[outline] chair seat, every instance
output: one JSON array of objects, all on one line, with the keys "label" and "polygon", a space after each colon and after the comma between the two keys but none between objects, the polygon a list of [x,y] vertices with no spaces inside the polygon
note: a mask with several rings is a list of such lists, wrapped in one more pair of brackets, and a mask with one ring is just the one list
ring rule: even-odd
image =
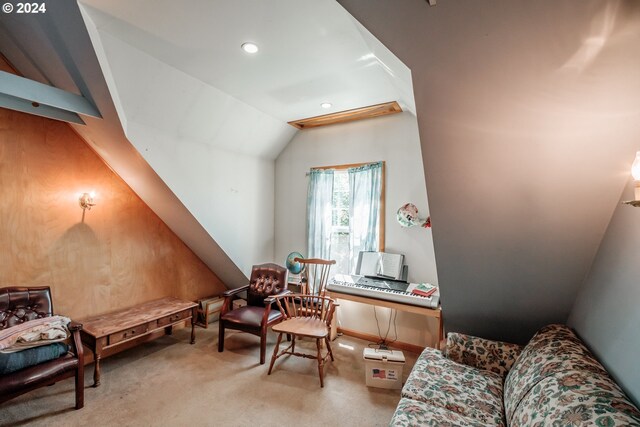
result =
[{"label": "chair seat", "polygon": [[314,338],[323,338],[329,335],[329,329],[325,321],[315,318],[310,318],[301,317],[297,318],[291,318],[271,327],[273,331],[278,332],[285,333]]},{"label": "chair seat", "polygon": [[[227,323],[235,323],[243,325],[249,325],[260,329],[265,309],[264,307],[250,306],[245,306],[230,311],[221,317]],[[267,322],[270,323],[277,320],[283,316],[279,310],[271,310],[268,317]]]},{"label": "chair seat", "polygon": [[18,371],[3,375],[0,384],[0,395],[9,394],[13,393],[16,389],[28,389],[35,384],[47,382],[68,371],[71,377],[78,365],[78,360],[72,353],[68,353],[60,358],[22,369]]}]

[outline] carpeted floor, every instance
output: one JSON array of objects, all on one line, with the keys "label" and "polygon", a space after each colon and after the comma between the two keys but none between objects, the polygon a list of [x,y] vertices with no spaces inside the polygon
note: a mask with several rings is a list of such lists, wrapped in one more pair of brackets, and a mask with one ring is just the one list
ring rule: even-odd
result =
[{"label": "carpeted floor", "polygon": [[[400,391],[366,387],[362,351],[368,342],[344,336],[333,342],[335,360],[325,368],[325,388],[320,388],[315,360],[292,357],[278,359],[271,376],[267,375],[269,359],[275,343],[275,335],[270,333],[266,365],[258,365],[259,353],[258,337],[228,330],[224,353],[217,352],[217,323],[208,329],[196,328],[197,343],[189,345],[190,328],[178,330],[173,334],[103,360],[101,386],[92,388],[93,365],[87,366],[85,377],[85,407],[78,411],[74,410],[73,378],[24,395],[0,405],[0,425],[87,426],[218,426],[294,426],[303,425],[326,426],[387,426],[400,397]],[[403,370],[405,380],[417,356],[404,351],[407,362]],[[304,341],[299,347],[311,350],[316,344]]]}]

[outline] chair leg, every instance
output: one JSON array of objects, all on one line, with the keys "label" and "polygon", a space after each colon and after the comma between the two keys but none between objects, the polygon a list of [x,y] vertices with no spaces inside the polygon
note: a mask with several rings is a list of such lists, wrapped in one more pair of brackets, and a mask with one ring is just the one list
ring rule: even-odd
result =
[{"label": "chair leg", "polygon": [[219,319],[219,335],[218,348],[218,352],[223,352],[224,348],[224,338],[225,330],[224,325],[222,319]]},{"label": "chair leg", "polygon": [[319,369],[320,383],[321,387],[323,387],[323,359],[321,355],[321,341],[320,339],[316,339],[317,349],[318,371]]},{"label": "chair leg", "polygon": [[335,360],[333,355],[329,337],[325,337],[325,341],[327,348],[328,351],[331,359],[333,361]]},{"label": "chair leg", "polygon": [[277,340],[272,357],[269,368],[268,373],[268,375],[270,375],[279,351],[279,347],[281,342],[283,333],[279,333]]},{"label": "chair leg", "polygon": [[75,377],[75,409],[79,409],[83,408],[84,404],[84,366],[78,366]]},{"label": "chair leg", "polygon": [[266,353],[266,344],[267,336],[266,338],[267,333],[266,329],[261,332],[260,339],[260,363],[261,365],[265,363]]},{"label": "chair leg", "polygon": [[291,334],[287,334],[287,341],[291,342],[290,341],[292,340],[292,336]]},{"label": "chair leg", "polygon": [[291,343],[292,341],[291,347],[291,351],[292,353],[295,352],[295,348],[296,336],[294,335],[292,335],[292,338]]}]

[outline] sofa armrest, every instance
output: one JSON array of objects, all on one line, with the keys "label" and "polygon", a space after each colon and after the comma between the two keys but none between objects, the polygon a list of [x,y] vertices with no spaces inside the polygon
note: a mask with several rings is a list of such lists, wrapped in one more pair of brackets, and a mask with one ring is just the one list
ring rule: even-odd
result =
[{"label": "sofa armrest", "polygon": [[456,362],[477,368],[494,372],[504,376],[508,373],[522,351],[523,347],[519,345],[504,342],[489,340],[459,333],[448,333],[445,352],[447,358]]}]

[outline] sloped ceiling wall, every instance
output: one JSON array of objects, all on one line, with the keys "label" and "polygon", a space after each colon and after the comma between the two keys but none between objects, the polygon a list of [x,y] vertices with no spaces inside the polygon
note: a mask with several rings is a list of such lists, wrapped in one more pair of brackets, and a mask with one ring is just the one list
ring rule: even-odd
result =
[{"label": "sloped ceiling wall", "polygon": [[441,0],[432,8],[426,2],[411,0],[338,0],[341,4],[412,70],[417,111],[433,227],[434,243],[446,328],[487,337],[523,342],[539,327],[549,322],[565,322],[627,179],[640,133],[640,3],[635,1],[513,0]]},{"label": "sloped ceiling wall", "polygon": [[273,260],[274,188],[274,157],[296,132],[294,128],[161,61],[126,43],[106,31],[100,31],[102,13],[93,11],[85,16],[95,49],[117,105],[120,115],[126,123],[125,134],[137,150],[204,228],[226,252],[231,259],[247,276],[250,272],[252,265]]},{"label": "sloped ceiling wall", "polygon": [[48,7],[47,13],[38,15],[14,14],[3,16],[0,22],[0,51],[25,77],[82,95],[93,101],[102,114],[103,119],[86,118],[87,126],[73,126],[89,145],[194,252],[228,286],[239,286],[246,283],[246,277],[240,269],[142,157],[124,134],[120,121],[76,2],[72,0],[55,1],[55,7]]}]

